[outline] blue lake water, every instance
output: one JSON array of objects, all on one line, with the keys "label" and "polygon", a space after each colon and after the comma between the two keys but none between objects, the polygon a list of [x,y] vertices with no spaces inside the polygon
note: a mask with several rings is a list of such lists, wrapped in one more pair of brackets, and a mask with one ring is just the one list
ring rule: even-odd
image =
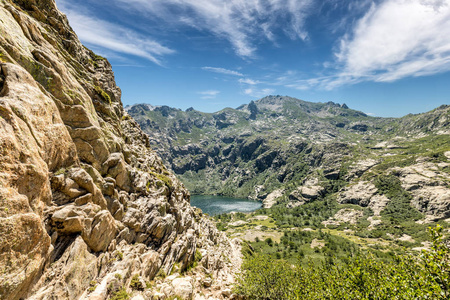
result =
[{"label": "blue lake water", "polygon": [[253,201],[246,199],[242,199],[232,198],[220,196],[214,196],[196,195],[191,197],[191,205],[200,208],[203,212],[212,216],[223,213],[238,212],[252,212],[262,207],[262,202]]}]

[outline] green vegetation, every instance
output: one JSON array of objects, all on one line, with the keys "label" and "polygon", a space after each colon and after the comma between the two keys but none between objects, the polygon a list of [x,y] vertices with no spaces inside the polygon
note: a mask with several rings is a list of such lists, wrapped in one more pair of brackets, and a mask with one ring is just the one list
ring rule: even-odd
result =
[{"label": "green vegetation", "polygon": [[432,158],[433,162],[438,162],[447,161],[443,154],[446,151],[450,150],[450,139],[448,135],[439,135],[431,134],[427,136],[417,139],[411,139],[404,141],[398,142],[398,148],[389,150],[391,155],[384,157],[380,164],[374,167],[374,171],[380,173],[394,167],[404,167],[413,165],[418,157],[427,157]]},{"label": "green vegetation", "polygon": [[274,259],[278,259],[282,258],[290,263],[299,263],[304,265],[309,262],[320,263],[332,257],[337,260],[341,260],[359,253],[360,249],[358,245],[345,238],[334,235],[322,230],[316,231],[285,231],[279,243],[274,242],[270,237],[262,241],[257,240],[249,245],[254,253],[261,253]]},{"label": "green vegetation", "polygon": [[97,286],[97,281],[93,280],[92,280],[89,285],[91,286],[88,288],[88,292],[92,292],[95,291],[95,290]]},{"label": "green vegetation", "polygon": [[99,55],[95,54],[94,53],[94,57],[95,61],[106,61],[106,58],[103,57]]},{"label": "green vegetation", "polygon": [[184,273],[188,272],[193,269],[197,267],[198,266],[198,262],[200,262],[202,258],[202,256],[199,250],[197,249],[196,249],[194,257],[194,261],[193,259],[187,266],[186,269],[181,272]]},{"label": "green vegetation", "polygon": [[130,299],[131,294],[128,294],[125,288],[122,288],[117,291],[113,293],[112,298],[111,296],[110,300],[125,300]]},{"label": "green vegetation", "polygon": [[0,63],[6,63],[7,62],[4,55],[2,55],[4,54],[0,52]]},{"label": "green vegetation", "polygon": [[[281,201],[287,201],[291,192],[304,183],[306,178],[317,177],[324,188],[324,195],[333,194],[353,180],[351,172],[355,164],[366,159],[372,159],[378,162],[369,171],[363,170],[356,176],[371,181],[379,175],[387,174],[392,167],[405,167],[415,164],[421,157],[431,158],[433,162],[446,161],[443,152],[450,150],[450,139],[448,135],[438,134],[439,130],[448,128],[448,123],[442,121],[448,113],[448,106],[420,115],[410,115],[400,119],[374,118],[336,103],[312,103],[278,95],[266,97],[253,103],[251,116],[248,105],[236,109],[228,108],[215,113],[204,113],[189,109],[185,111],[168,107],[150,107],[143,105],[135,105],[128,112],[136,119],[146,133],[154,137],[152,145],[166,160],[188,189],[194,194],[215,194],[240,198],[249,196],[261,198],[276,190],[285,190]],[[164,135],[171,139],[159,139]],[[384,146],[379,146],[380,142],[384,142]]]},{"label": "green vegetation", "polygon": [[306,266],[299,263],[293,264],[285,260],[275,259],[268,255],[254,254],[247,251],[247,256],[242,268],[243,272],[238,280],[235,292],[242,295],[247,299],[408,299],[447,299],[450,295],[449,281],[450,277],[450,251],[443,241],[441,226],[429,230],[433,243],[432,250],[423,252],[421,256],[412,254],[396,255],[390,261],[384,261],[377,259],[369,253],[351,256],[338,262],[333,257],[320,264],[315,264],[311,262]]},{"label": "green vegetation", "polygon": [[159,277],[163,279],[167,277],[167,275],[165,271],[164,269],[163,271],[162,267],[158,272],[156,276],[157,277]]},{"label": "green vegetation", "polygon": [[92,58],[88,60],[90,64],[96,68],[98,68],[100,67],[98,63],[100,61],[106,61],[106,58],[103,57],[94,53],[94,52],[89,49],[85,47],[85,48],[90,54]]},{"label": "green vegetation", "polygon": [[314,228],[321,228],[324,226],[320,223],[326,220],[332,216],[338,211],[339,207],[336,201],[331,198],[326,198],[326,199],[314,201],[294,208],[288,208],[283,204],[275,206],[269,209],[262,209],[256,213],[260,213],[270,215],[275,221],[278,228],[305,227],[303,226]]},{"label": "green vegetation", "polygon": [[101,98],[106,102],[111,105],[112,101],[111,102],[111,97],[99,86],[94,86],[94,89]]},{"label": "green vegetation", "polygon": [[55,176],[64,174],[68,172],[68,169],[64,168],[61,168],[57,170],[54,174]]},{"label": "green vegetation", "polygon": [[418,220],[424,216],[416,209],[412,207],[410,203],[412,198],[410,194],[405,191],[401,186],[401,183],[399,179],[393,175],[380,175],[375,181],[375,185],[380,193],[385,195],[390,201],[382,212],[382,216],[388,219],[392,222],[396,222],[398,220],[406,221],[413,220]]},{"label": "green vegetation", "polygon": [[171,190],[173,189],[173,183],[171,179],[167,176],[166,175],[153,172],[150,172],[150,174],[157,178],[160,181]]},{"label": "green vegetation", "polygon": [[244,213],[238,212],[239,213],[227,214],[229,213],[219,214],[213,217],[217,221],[216,225],[219,230],[224,231],[227,229],[227,224],[231,222],[231,221],[242,220],[246,220],[248,216]]},{"label": "green vegetation", "polygon": [[135,274],[132,278],[130,283],[130,287],[133,289],[138,290],[143,290],[144,288],[144,287],[141,281],[140,282],[140,278],[139,274]]},{"label": "green vegetation", "polygon": [[[239,286],[250,299],[400,299],[423,298],[434,299],[433,281],[417,270],[417,264],[426,268],[426,262],[405,252],[413,248],[426,246],[429,239],[425,228],[438,223],[423,224],[424,214],[435,213],[427,210],[427,199],[417,199],[417,191],[404,190],[407,174],[416,173],[423,178],[423,187],[432,186],[450,187],[448,160],[444,153],[450,150],[450,135],[443,134],[448,128],[449,105],[424,114],[407,116],[399,119],[374,118],[335,103],[310,103],[288,97],[270,96],[235,109],[228,108],[216,113],[203,113],[190,109],[183,111],[165,106],[159,107],[137,105],[130,108],[129,113],[153,139],[152,147],[168,158],[167,162],[192,193],[261,199],[276,191],[275,205],[269,209],[262,209],[252,214],[216,215],[217,227],[231,237],[238,236],[250,241],[243,249],[248,255],[247,275],[254,271],[253,286]],[[257,270],[258,265],[273,273],[269,275]],[[355,186],[360,184],[368,191],[356,191]],[[421,295],[417,286],[422,284],[427,286]],[[448,222],[438,221],[442,228],[449,228]],[[395,295],[403,281],[405,290]],[[420,212],[410,203],[421,204]],[[374,281],[369,283],[365,278],[373,275]],[[295,279],[295,284],[290,288],[291,280],[285,276]],[[162,135],[168,138],[158,140]]]}]

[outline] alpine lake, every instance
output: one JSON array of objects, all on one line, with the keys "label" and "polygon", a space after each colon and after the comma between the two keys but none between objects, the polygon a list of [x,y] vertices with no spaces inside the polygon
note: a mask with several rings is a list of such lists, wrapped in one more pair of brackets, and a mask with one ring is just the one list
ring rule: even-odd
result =
[{"label": "alpine lake", "polygon": [[247,213],[252,212],[262,207],[262,203],[261,202],[244,199],[233,198],[221,196],[207,195],[191,195],[191,205],[196,207],[202,209],[203,212],[212,216],[224,213],[236,212],[240,212]]}]

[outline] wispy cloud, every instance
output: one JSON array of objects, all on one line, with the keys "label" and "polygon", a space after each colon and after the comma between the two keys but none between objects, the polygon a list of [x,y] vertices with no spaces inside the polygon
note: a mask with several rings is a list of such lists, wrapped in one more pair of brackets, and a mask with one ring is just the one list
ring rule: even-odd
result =
[{"label": "wispy cloud", "polygon": [[202,95],[201,99],[212,99],[216,98],[216,97],[220,92],[221,91],[213,90],[208,90],[206,91],[202,91],[197,93],[201,95]]},{"label": "wispy cloud", "polygon": [[254,85],[260,84],[261,82],[257,80],[255,80],[248,78],[241,78],[240,80],[239,78],[239,83],[243,84]]},{"label": "wispy cloud", "polygon": [[236,71],[223,68],[211,67],[205,66],[207,67],[202,67],[203,70],[218,73],[228,75],[243,77],[244,75],[241,73]]},{"label": "wispy cloud", "polygon": [[275,91],[275,89],[267,88],[261,89],[253,88],[249,88],[244,90],[244,94],[247,95],[258,98],[266,96],[274,93]]},{"label": "wispy cloud", "polygon": [[160,58],[166,55],[175,53],[175,51],[157,42],[146,36],[133,31],[129,28],[120,26],[106,21],[101,20],[87,12],[82,12],[71,4],[66,0],[58,0],[57,4],[66,14],[69,18],[70,24],[74,29],[80,40],[84,43],[105,49],[117,53],[125,54],[145,58],[161,66]]},{"label": "wispy cloud", "polygon": [[305,90],[319,88],[331,90],[344,85],[350,85],[366,81],[379,82],[393,82],[404,78],[430,75],[450,71],[450,0],[386,0],[377,5],[372,4],[367,11],[339,41],[339,45],[334,53],[336,60],[323,63],[325,69],[320,76],[313,77],[293,71],[288,71],[284,74],[272,77],[272,84],[300,90]]},{"label": "wispy cloud", "polygon": [[264,39],[275,42],[275,31],[282,30],[292,39],[307,39],[308,34],[304,27],[305,21],[312,11],[314,0],[308,0],[231,0],[155,0],[151,1],[145,0],[114,0],[119,3],[123,3],[125,8],[134,8],[135,12],[148,13],[162,20],[170,19],[172,23],[178,23],[191,26],[194,28],[204,30],[229,41],[237,54],[244,58],[254,57],[257,49],[255,45],[257,40]]},{"label": "wispy cloud", "polygon": [[356,24],[351,33],[341,38],[339,50],[335,53],[340,70],[335,75],[320,82],[326,88],[331,89],[341,85],[357,83],[362,81],[391,82],[404,78],[430,75],[450,70],[450,0],[387,0],[378,5],[373,5],[370,9]]}]

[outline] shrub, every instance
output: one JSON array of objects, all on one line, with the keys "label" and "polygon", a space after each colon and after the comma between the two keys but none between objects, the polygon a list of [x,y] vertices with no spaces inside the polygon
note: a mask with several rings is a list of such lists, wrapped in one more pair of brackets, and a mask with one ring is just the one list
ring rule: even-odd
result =
[{"label": "shrub", "polygon": [[396,222],[398,220],[404,221],[411,220],[417,220],[422,218],[422,214],[418,210],[411,206],[411,195],[407,192],[401,187],[401,182],[398,178],[393,175],[379,175],[375,181],[375,185],[377,188],[379,193],[383,194],[391,200],[382,212],[381,215],[392,222]]},{"label": "shrub", "polygon": [[140,276],[137,274],[135,274],[132,278],[130,283],[130,287],[133,289],[138,290],[144,290],[144,287],[140,280],[139,281]]},{"label": "shrub", "polygon": [[92,292],[96,289],[97,285],[97,281],[93,280],[92,280],[89,285],[90,285],[90,286],[88,290],[88,292]]},{"label": "shrub", "polygon": [[438,226],[429,230],[433,245],[430,251],[424,251],[420,257],[412,254],[402,255],[394,255],[392,260],[386,262],[376,259],[369,253],[360,256],[350,257],[340,263],[329,256],[322,265],[315,265],[311,262],[305,268],[300,264],[291,264],[283,260],[274,259],[267,255],[248,255],[242,266],[242,272],[237,281],[235,292],[241,295],[246,299],[343,299],[450,299],[450,250],[443,240],[442,227]]},{"label": "shrub", "polygon": [[121,288],[121,289],[115,292],[110,299],[111,300],[125,300],[130,299],[130,295],[127,292],[125,288]]}]

